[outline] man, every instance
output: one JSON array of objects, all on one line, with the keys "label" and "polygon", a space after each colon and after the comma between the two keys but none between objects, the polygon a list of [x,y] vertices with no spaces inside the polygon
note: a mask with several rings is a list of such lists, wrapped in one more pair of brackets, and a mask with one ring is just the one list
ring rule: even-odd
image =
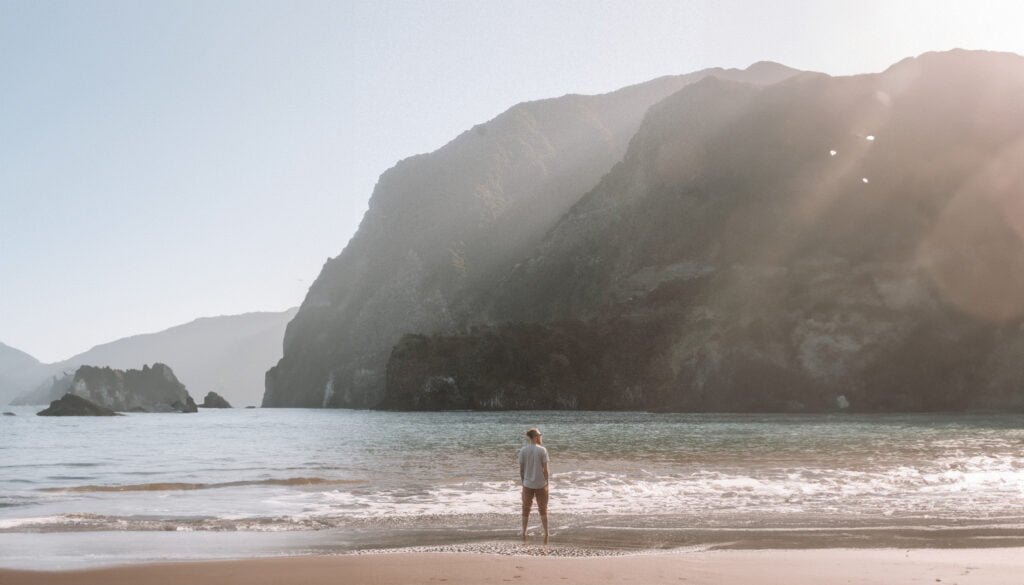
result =
[{"label": "man", "polygon": [[549,529],[547,513],[547,508],[549,497],[548,483],[549,475],[549,458],[547,450],[543,445],[542,433],[537,428],[530,428],[525,435],[531,440],[531,444],[524,447],[519,451],[520,474],[522,485],[522,539],[526,542],[528,521],[534,497],[536,498],[544,532],[544,543],[548,544]]}]

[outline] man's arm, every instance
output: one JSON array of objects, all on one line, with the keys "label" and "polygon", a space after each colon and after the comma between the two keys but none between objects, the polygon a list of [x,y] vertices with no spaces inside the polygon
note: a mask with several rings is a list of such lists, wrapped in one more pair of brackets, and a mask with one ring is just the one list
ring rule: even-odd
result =
[{"label": "man's arm", "polygon": [[548,462],[544,461],[543,465],[543,469],[545,480],[545,484],[546,486],[549,481],[549,469]]},{"label": "man's arm", "polygon": [[520,465],[520,473],[521,483],[525,478],[525,462],[521,460]]}]

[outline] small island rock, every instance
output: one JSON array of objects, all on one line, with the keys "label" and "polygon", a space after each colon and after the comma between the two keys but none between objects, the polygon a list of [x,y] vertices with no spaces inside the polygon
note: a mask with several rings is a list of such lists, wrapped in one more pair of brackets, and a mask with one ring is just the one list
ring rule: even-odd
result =
[{"label": "small island rock", "polygon": [[215,392],[211,391],[205,396],[203,403],[199,407],[206,408],[232,408],[229,402],[221,396]]},{"label": "small island rock", "polygon": [[81,366],[73,374],[54,381],[51,395],[56,396],[71,393],[115,411],[124,412],[176,413],[194,413],[199,410],[186,388],[177,378],[169,366],[155,362],[152,366],[144,365],[141,370],[121,370],[108,367]]},{"label": "small island rock", "polygon": [[83,397],[68,393],[61,398],[52,402],[48,408],[36,414],[39,416],[119,416],[116,412],[95,403]]}]

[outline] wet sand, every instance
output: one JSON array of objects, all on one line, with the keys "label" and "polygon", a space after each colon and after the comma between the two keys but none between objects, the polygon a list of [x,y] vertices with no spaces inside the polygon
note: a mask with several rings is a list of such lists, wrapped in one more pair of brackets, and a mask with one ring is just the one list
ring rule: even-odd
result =
[{"label": "wet sand", "polygon": [[544,556],[540,546],[532,556],[470,553],[399,553],[280,558],[129,566],[62,572],[41,572],[0,570],[0,585],[225,585],[318,584],[375,585],[423,584],[470,585],[486,583],[575,584],[599,585],[617,583],[711,585],[784,585],[928,583],[959,584],[1002,584],[1022,582],[1021,571],[1024,566],[1024,548],[954,549],[909,549],[726,550],[640,554],[596,557]]}]

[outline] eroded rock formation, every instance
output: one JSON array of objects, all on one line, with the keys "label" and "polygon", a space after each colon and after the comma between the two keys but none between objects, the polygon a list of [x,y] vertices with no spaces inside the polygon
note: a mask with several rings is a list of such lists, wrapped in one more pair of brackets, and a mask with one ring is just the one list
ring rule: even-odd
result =
[{"label": "eroded rock formation", "polygon": [[192,413],[197,412],[197,406],[184,385],[179,382],[171,368],[164,364],[156,363],[151,367],[146,365],[140,370],[118,370],[106,367],[81,366],[73,375],[54,381],[54,388],[58,391],[86,399],[103,407],[120,412],[177,412]]},{"label": "eroded rock formation", "polygon": [[36,414],[39,416],[117,416],[118,414],[112,410],[75,394],[68,393],[61,398],[52,402],[49,407]]},{"label": "eroded rock formation", "polygon": [[203,403],[199,407],[206,408],[213,408],[228,409],[232,407],[228,401],[215,392],[211,391],[205,396]]}]

